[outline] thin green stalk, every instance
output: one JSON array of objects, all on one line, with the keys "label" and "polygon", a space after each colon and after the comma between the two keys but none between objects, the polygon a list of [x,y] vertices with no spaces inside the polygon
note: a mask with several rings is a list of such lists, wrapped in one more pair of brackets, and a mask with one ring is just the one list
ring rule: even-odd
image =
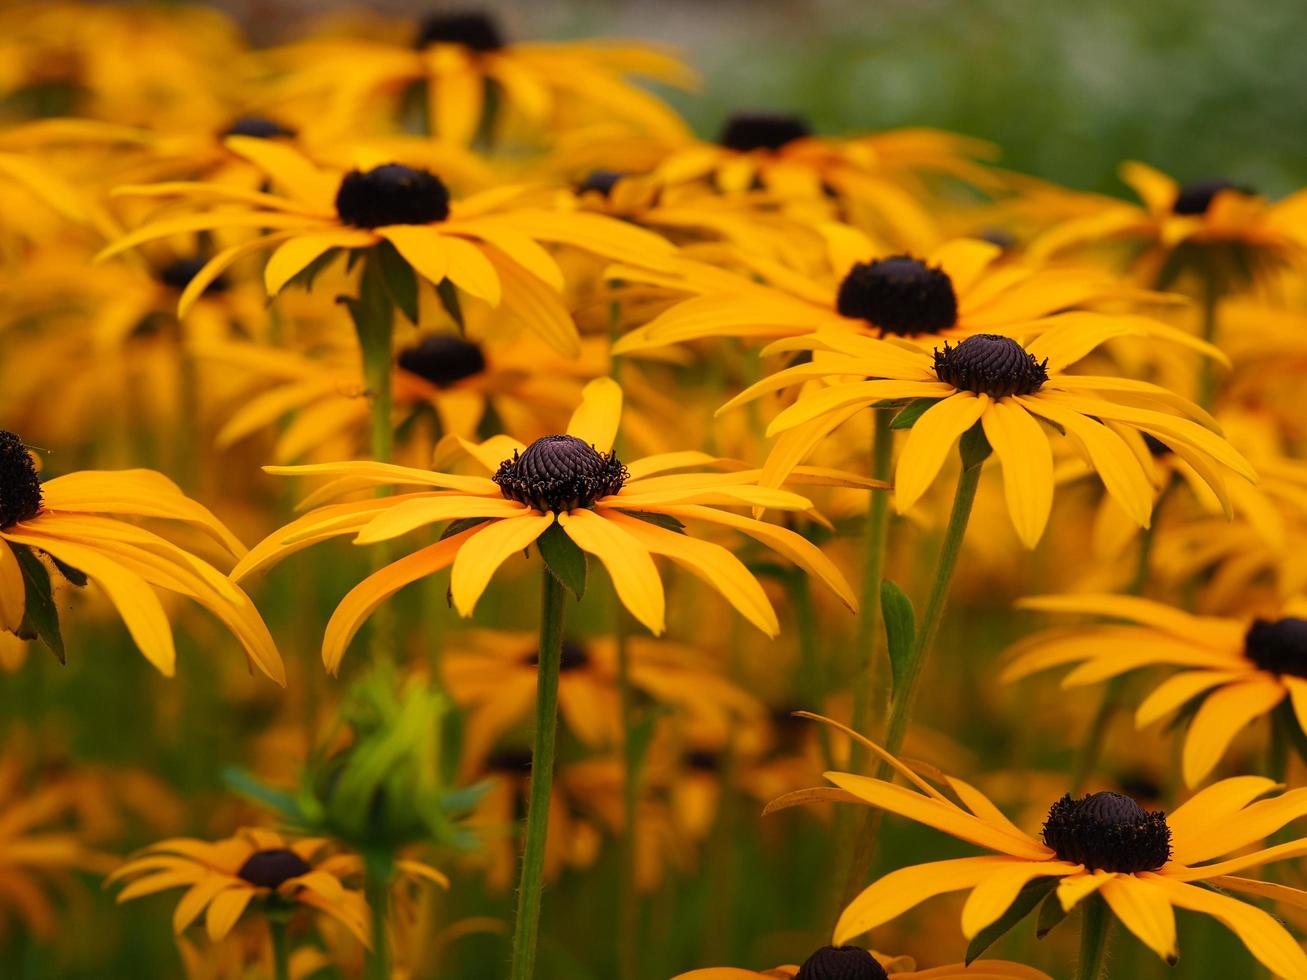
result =
[{"label": "thin green stalk", "polygon": [[364,889],[371,916],[372,947],[367,956],[366,973],[367,980],[390,980],[390,962],[387,927],[390,883],[393,867],[393,857],[387,852],[370,852],[365,855],[364,867],[365,873]]},{"label": "thin green stalk", "polygon": [[1110,929],[1112,922],[1109,910],[1104,899],[1095,893],[1081,903],[1082,914],[1080,951],[1075,980],[1097,980],[1104,976]]},{"label": "thin green stalk", "polygon": [[280,916],[273,916],[269,921],[274,968],[274,980],[290,980],[290,949],[287,933],[287,921]]},{"label": "thin green stalk", "polygon": [[638,942],[639,922],[636,880],[638,803],[640,782],[640,753],[635,737],[635,699],[630,677],[630,661],[628,636],[620,600],[616,608],[614,636],[617,650],[617,674],[622,716],[623,748],[623,803],[624,819],[620,844],[618,945],[619,949],[619,977],[623,980],[635,980],[639,973]]},{"label": "thin green stalk", "polygon": [[554,765],[559,677],[561,665],[564,591],[560,581],[545,566],[542,570],[542,602],[540,626],[535,735],[521,875],[518,895],[510,976],[512,980],[529,980],[533,977],[539,924],[549,805]]},{"label": "thin green stalk", "polygon": [[[924,615],[919,624],[902,678],[894,692],[883,747],[891,755],[897,755],[906,734],[926,658],[937,635],[976,494],[985,456],[968,452],[969,433],[962,441],[963,467],[958,479],[950,516],[937,561],[934,580]],[[884,811],[873,809],[864,821],[844,887],[844,904],[851,900],[864,886],[879,835],[879,826]],[[891,768],[883,761],[876,769],[876,778],[886,779],[891,776]]]}]

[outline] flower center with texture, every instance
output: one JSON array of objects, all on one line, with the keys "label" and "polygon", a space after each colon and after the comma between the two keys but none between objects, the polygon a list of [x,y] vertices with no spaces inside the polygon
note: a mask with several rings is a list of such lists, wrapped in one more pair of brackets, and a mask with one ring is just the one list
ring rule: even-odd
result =
[{"label": "flower center with texture", "polygon": [[743,152],[760,149],[777,150],[791,142],[811,135],[811,129],[805,120],[795,115],[775,113],[738,113],[731,116],[724,125],[718,140],[719,144],[727,148]]},{"label": "flower center with texture", "polygon": [[[183,291],[206,264],[206,260],[198,258],[179,259],[162,268],[158,274],[159,280],[169,288],[178,292]],[[229,288],[228,281],[220,276],[212,281],[204,290],[205,294],[223,292]]]},{"label": "flower center with texture", "polygon": [[476,51],[487,52],[501,49],[504,45],[503,37],[495,20],[487,14],[476,12],[452,12],[432,15],[421,21],[417,43],[419,49],[435,43],[458,44]]},{"label": "flower center with texture", "polygon": [[592,506],[597,499],[615,493],[621,489],[628,475],[626,468],[613,453],[600,453],[592,446],[571,435],[552,435],[539,438],[523,451],[515,451],[513,458],[503,461],[492,479],[499,487],[504,497],[518,501],[545,512],[563,512]]},{"label": "flower center with texture", "polygon": [[451,334],[431,334],[422,338],[419,342],[400,351],[397,357],[397,363],[400,368],[418,376],[441,389],[450,387],[456,383],[486,371],[486,361],[480,346]]},{"label": "flower center with texture", "polygon": [[362,228],[372,228],[389,225],[416,225],[442,221],[448,217],[450,198],[447,188],[439,178],[427,171],[391,162],[365,171],[352,171],[343,177],[334,203],[340,219],[346,224]]},{"label": "flower center with texture", "polygon": [[954,348],[945,342],[943,350],[936,348],[934,352],[934,369],[939,379],[960,390],[983,393],[995,398],[1012,395],[1027,395],[1038,391],[1048,379],[1046,360],[1041,364],[1018,343],[1010,338],[991,334],[977,334],[965,339]]},{"label": "flower center with texture", "polygon": [[905,254],[866,263],[856,263],[842,281],[837,292],[836,307],[842,316],[864,320],[881,331],[901,336],[936,333],[955,325],[958,311],[956,295],[950,278],[942,269],[929,267],[919,260]]},{"label": "flower center with texture", "polygon": [[1252,189],[1223,178],[1215,178],[1192,182],[1181,187],[1172,206],[1173,214],[1193,216],[1206,213],[1216,195],[1225,190],[1236,190],[1246,194],[1252,194]]},{"label": "flower center with texture", "polygon": [[620,171],[600,170],[593,170],[577,186],[576,191],[581,194],[590,191],[596,192],[607,198],[616,184],[626,175]]},{"label": "flower center with texture", "polygon": [[1253,622],[1245,636],[1245,654],[1258,668],[1269,672],[1307,678],[1307,620],[1289,617],[1276,620],[1257,619]]},{"label": "flower center with texture", "polygon": [[867,950],[853,946],[826,946],[817,950],[804,962],[793,980],[886,980],[887,975],[883,967]]},{"label": "flower center with texture", "polygon": [[255,886],[271,889],[276,889],[287,880],[311,872],[311,867],[302,857],[292,850],[284,848],[257,851],[244,861],[237,873],[238,877]]},{"label": "flower center with texture", "polygon": [[1114,792],[1099,792],[1076,800],[1066,795],[1052,805],[1043,827],[1043,840],[1064,861],[1082,864],[1089,870],[1129,873],[1157,870],[1167,863],[1171,854],[1171,832],[1163,811],[1146,811],[1131,798]]},{"label": "flower center with texture", "polygon": [[[584,648],[580,645],[564,639],[561,647],[560,666],[560,671],[580,670],[588,666],[590,661],[589,657]],[[532,651],[527,657],[525,662],[532,666],[539,666],[539,651]]]},{"label": "flower center with texture", "polygon": [[292,138],[296,136],[296,131],[286,127],[275,121],[262,116],[252,115],[241,117],[234,121],[222,135],[227,136],[243,136],[264,139],[270,139],[279,137]]},{"label": "flower center with texture", "polygon": [[7,528],[16,523],[34,518],[41,511],[43,500],[41,484],[34,460],[20,438],[15,434],[6,430],[0,430],[0,528]]}]

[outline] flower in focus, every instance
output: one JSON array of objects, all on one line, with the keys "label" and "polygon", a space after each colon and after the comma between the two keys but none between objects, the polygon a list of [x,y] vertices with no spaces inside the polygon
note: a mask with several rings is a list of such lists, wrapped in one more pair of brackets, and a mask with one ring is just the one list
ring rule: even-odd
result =
[{"label": "flower in focus", "polygon": [[914,960],[905,956],[895,957],[853,946],[824,946],[815,951],[800,965],[784,965],[762,971],[733,968],[706,968],[679,974],[674,980],[833,980],[885,980],[890,977],[900,980],[963,980],[970,977],[979,980],[1049,980],[1046,973],[1014,962],[995,960],[977,960],[971,963],[942,966],[919,971]]},{"label": "flower in focus", "polygon": [[1183,709],[1189,719],[1181,762],[1185,782],[1192,788],[1208,777],[1235,737],[1256,719],[1272,714],[1283,702],[1293,710],[1285,722],[1307,732],[1307,617],[1307,605],[1290,603],[1278,617],[1241,619],[1198,616],[1135,596],[1077,595],[1035,597],[1021,601],[1021,607],[1038,611],[1111,617],[1122,622],[1042,631],[1022,640],[1011,651],[1001,679],[1011,682],[1052,667],[1075,666],[1062,683],[1067,688],[1103,681],[1142,667],[1163,666],[1182,668],[1157,686],[1138,707],[1135,721],[1140,728]]},{"label": "flower in focus", "polygon": [[129,516],[179,521],[203,531],[235,557],[246,550],[215,516],[160,474],[147,470],[75,472],[41,482],[30,453],[16,434],[0,430],[0,590],[0,627],[30,640],[39,637],[63,659],[57,611],[51,599],[51,571],[39,556],[46,556],[61,576],[77,586],[94,580],[117,609],[138,648],[166,677],[174,674],[176,657],[171,628],[156,587],[193,598],[222,622],[241,643],[250,662],[279,684],[285,684],[284,666],[265,624],[247,595],[206,561],[155,533],[120,519]]}]

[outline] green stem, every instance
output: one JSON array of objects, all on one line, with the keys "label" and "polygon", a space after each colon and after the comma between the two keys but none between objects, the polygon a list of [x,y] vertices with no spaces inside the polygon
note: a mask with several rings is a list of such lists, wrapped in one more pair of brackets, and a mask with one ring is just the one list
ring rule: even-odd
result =
[{"label": "green stem", "polygon": [[287,935],[287,922],[282,917],[273,917],[269,921],[274,967],[274,980],[290,980],[290,948]]},{"label": "green stem", "polygon": [[371,913],[372,948],[367,955],[366,972],[367,980],[390,980],[390,963],[388,943],[387,924],[390,882],[393,865],[390,853],[370,852],[365,855],[365,896]]},{"label": "green stem", "polygon": [[639,930],[638,899],[636,883],[638,805],[640,774],[640,757],[634,734],[635,722],[635,706],[634,689],[631,683],[628,634],[624,624],[623,613],[619,600],[616,611],[615,640],[617,651],[617,671],[622,717],[623,747],[623,800],[624,820],[622,829],[619,878],[619,929],[618,936],[619,958],[619,977],[623,980],[636,980],[639,968]]},{"label": "green stem", "polygon": [[1111,921],[1110,913],[1103,898],[1095,893],[1081,903],[1082,914],[1080,950],[1076,980],[1099,980],[1104,974]]},{"label": "green stem", "polygon": [[561,663],[564,591],[560,581],[545,567],[542,571],[542,604],[540,626],[535,735],[521,875],[518,895],[510,976],[512,980],[529,980],[533,977],[539,924],[549,806],[554,764],[559,676]]},{"label": "green stem", "polygon": [[[968,459],[967,444],[970,434],[963,439],[963,467],[958,479],[950,516],[937,560],[935,576],[924,615],[918,627],[901,682],[894,692],[883,748],[891,755],[897,755],[906,734],[925,661],[937,634],[977,491],[984,458]],[[844,889],[844,904],[848,903],[864,886],[879,835],[879,826],[884,812],[874,808],[867,816],[857,842]],[[886,779],[891,776],[891,768],[883,761],[876,769],[875,778]]]}]

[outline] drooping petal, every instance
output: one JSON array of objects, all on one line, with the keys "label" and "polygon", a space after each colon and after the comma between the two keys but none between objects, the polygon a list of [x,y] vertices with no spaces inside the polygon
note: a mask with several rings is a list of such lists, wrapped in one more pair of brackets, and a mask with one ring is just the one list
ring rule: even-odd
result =
[{"label": "drooping petal", "polygon": [[461,616],[471,616],[477,602],[497,569],[513,554],[524,550],[540,536],[554,521],[554,515],[528,512],[522,516],[501,520],[475,528],[479,533],[469,539],[457,553],[451,575],[451,592],[454,604]]},{"label": "drooping petal", "polygon": [[1104,883],[1100,892],[1115,916],[1138,938],[1168,963],[1174,965],[1178,957],[1178,951],[1174,911],[1165,893],[1151,879],[1130,875],[1120,875]]},{"label": "drooping petal", "polygon": [[1186,785],[1196,786],[1211,772],[1235,736],[1253,720],[1266,714],[1286,697],[1284,688],[1273,680],[1260,678],[1231,684],[1208,696],[1190,724],[1183,747],[1182,770]]},{"label": "drooping petal", "polygon": [[1027,548],[1034,548],[1042,535],[1052,506],[1054,480],[1052,452],[1046,435],[1039,425],[1024,408],[1010,399],[1002,399],[991,404],[981,417],[984,432],[1002,467],[1004,488],[1008,509],[1019,538]]},{"label": "drooping petal", "polygon": [[657,636],[665,629],[665,599],[662,584],[650,553],[640,541],[617,523],[610,521],[593,511],[580,509],[558,516],[559,523],[567,534],[581,549],[598,557],[605,567],[622,602],[635,618]]},{"label": "drooping petal", "polygon": [[969,392],[958,392],[927,409],[912,427],[897,464],[895,483],[895,506],[903,514],[923,495],[935,478],[956,441],[980,419],[991,401],[985,396],[977,396]]},{"label": "drooping petal", "polygon": [[325,253],[334,248],[361,248],[375,244],[378,239],[374,232],[343,228],[296,236],[281,244],[270,256],[264,270],[265,287],[269,295],[275,296],[292,279]]},{"label": "drooping petal", "polygon": [[10,632],[16,632],[22,624],[25,612],[25,585],[21,569],[13,552],[7,543],[0,542],[0,627]]}]

